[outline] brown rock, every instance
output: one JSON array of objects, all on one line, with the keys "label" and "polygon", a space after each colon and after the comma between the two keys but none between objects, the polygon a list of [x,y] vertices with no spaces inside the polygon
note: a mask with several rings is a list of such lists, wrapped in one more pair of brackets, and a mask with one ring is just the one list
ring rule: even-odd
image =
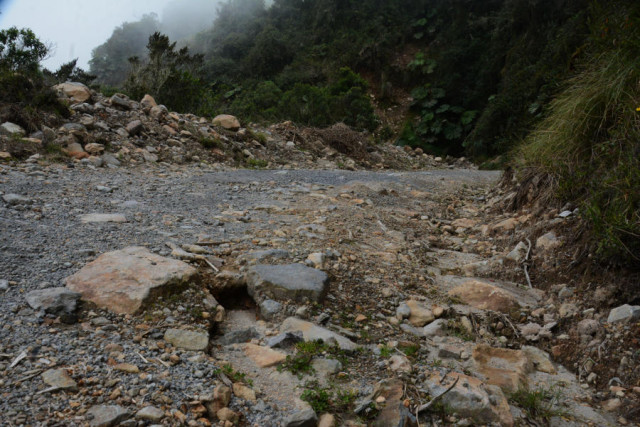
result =
[{"label": "brown rock", "polygon": [[233,383],[233,394],[237,397],[249,401],[257,401],[256,396],[254,391],[250,388],[240,383]]},{"label": "brown rock", "polygon": [[481,425],[493,423],[508,427],[514,425],[508,402],[499,387],[484,384],[479,379],[455,372],[448,373],[443,381],[441,372],[432,371],[425,382],[426,387],[432,396],[441,395],[457,378],[458,382],[452,389],[442,397],[442,403],[452,409],[459,416],[473,419],[475,425]]},{"label": "brown rock", "polygon": [[141,106],[145,109],[150,109],[157,106],[157,104],[155,100],[151,95],[147,94],[145,94],[145,95],[140,102]]},{"label": "brown rock", "polygon": [[422,305],[418,301],[410,300],[405,303],[408,305],[411,311],[409,321],[412,325],[418,327],[422,327],[436,319],[432,311]]},{"label": "brown rock", "polygon": [[240,123],[236,117],[230,115],[222,114],[224,115],[219,115],[214,118],[212,122],[215,125],[220,126],[226,129],[236,131],[240,129]]},{"label": "brown rock", "polygon": [[85,151],[80,143],[76,142],[70,142],[66,147],[66,151],[71,155],[75,154],[76,153],[85,153]]},{"label": "brown rock", "polygon": [[88,143],[90,144],[86,144],[84,148],[87,152],[91,154],[98,155],[102,153],[105,149],[105,148],[103,144],[95,143]]},{"label": "brown rock", "polygon": [[444,313],[444,308],[439,306],[434,306],[432,309],[433,314],[435,318],[440,318]]},{"label": "brown rock", "polygon": [[236,424],[239,420],[239,415],[230,409],[228,408],[222,408],[216,414],[218,419],[222,421],[228,421],[234,424]]},{"label": "brown rock", "polygon": [[477,223],[477,222],[471,219],[464,218],[460,218],[455,220],[450,224],[454,227],[470,228],[474,227]]},{"label": "brown rock", "polygon": [[158,105],[156,106],[151,108],[149,114],[150,116],[156,120],[160,121],[165,119],[168,114],[168,112],[167,108],[163,105]]},{"label": "brown rock", "polygon": [[476,365],[476,371],[485,377],[488,384],[499,386],[504,392],[514,392],[521,388],[526,388],[527,384],[527,374],[533,371],[533,365],[524,351],[499,348],[494,348],[484,344],[478,344],[473,351],[473,359]]},{"label": "brown rock", "polygon": [[326,413],[322,415],[321,415],[318,422],[318,427],[335,427],[336,423],[335,416],[331,414],[327,413]]},{"label": "brown rock", "polygon": [[257,366],[264,368],[274,366],[283,363],[286,358],[286,354],[272,349],[270,348],[252,344],[245,344],[244,350],[246,355],[255,362]]},{"label": "brown rock", "polygon": [[215,415],[221,409],[228,406],[230,402],[231,398],[231,389],[224,385],[218,385],[214,390],[212,400],[206,402],[205,405],[207,410],[210,415]]},{"label": "brown rock", "polygon": [[617,398],[615,398],[604,401],[602,405],[605,410],[611,412],[617,411],[618,410],[622,407],[622,403],[621,399]]},{"label": "brown rock", "polygon": [[61,390],[77,391],[78,387],[76,382],[69,376],[65,369],[49,369],[41,374],[44,383],[51,387],[55,387]]},{"label": "brown rock", "polygon": [[170,136],[174,136],[177,135],[178,132],[170,126],[166,125],[163,125],[162,129],[170,135]]},{"label": "brown rock", "polygon": [[122,250],[105,253],[66,279],[66,287],[82,294],[83,299],[92,302],[100,307],[107,308],[117,313],[130,314],[138,312],[154,297],[160,293],[175,290],[195,276],[196,269],[183,262],[155,255],[143,247],[129,247]]},{"label": "brown rock", "polygon": [[491,229],[495,232],[500,232],[511,231],[515,229],[515,228],[518,224],[518,220],[514,218],[509,218],[507,219],[502,221],[498,223],[491,226]]},{"label": "brown rock", "polygon": [[528,346],[523,346],[522,350],[533,364],[533,365],[537,371],[553,374],[557,373],[556,369],[553,363],[550,359],[549,354],[542,350],[536,347]]},{"label": "brown rock", "polygon": [[140,372],[138,367],[134,365],[126,363],[121,363],[119,364],[118,364],[113,367],[114,369],[122,372],[131,373],[138,373]]},{"label": "brown rock", "polygon": [[91,98],[91,92],[89,88],[82,83],[70,82],[59,84],[53,87],[55,90],[63,92],[66,96],[70,98],[73,103],[78,103],[85,102]]},{"label": "brown rock", "polygon": [[403,355],[397,354],[390,357],[389,361],[389,365],[390,369],[394,372],[402,372],[409,373],[413,370],[410,361]]},{"label": "brown rock", "polygon": [[126,127],[127,132],[132,136],[139,134],[143,129],[143,125],[141,121],[139,120],[136,120],[129,122]]},{"label": "brown rock", "polygon": [[496,286],[475,280],[470,280],[460,285],[449,291],[449,296],[458,298],[464,303],[479,309],[497,311],[507,314],[520,308],[519,304],[516,297],[507,291]]},{"label": "brown rock", "polygon": [[383,398],[385,403],[382,406],[378,415],[371,425],[375,427],[401,426],[410,427],[418,426],[415,419],[409,411],[404,405],[402,400],[404,389],[404,385],[402,381],[398,379],[392,379],[379,382],[375,387],[373,393],[368,398],[374,401]]}]

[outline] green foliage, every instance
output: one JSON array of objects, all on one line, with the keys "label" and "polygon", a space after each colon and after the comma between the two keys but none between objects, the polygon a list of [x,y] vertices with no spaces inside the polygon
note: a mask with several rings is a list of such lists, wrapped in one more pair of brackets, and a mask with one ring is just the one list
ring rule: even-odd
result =
[{"label": "green foliage", "polygon": [[287,370],[300,377],[304,375],[312,374],[314,371],[312,364],[313,358],[322,354],[329,358],[333,358],[341,362],[343,366],[348,364],[348,356],[346,351],[342,350],[337,346],[329,346],[321,340],[307,341],[296,344],[296,351],[295,355],[288,355],[284,363],[278,367],[278,371]]},{"label": "green foliage", "polygon": [[381,357],[386,358],[390,358],[393,353],[393,348],[385,345],[380,348],[380,353]]},{"label": "green foliage", "polygon": [[447,323],[446,328],[449,334],[453,336],[457,337],[465,341],[472,341],[475,339],[472,333],[469,332],[458,320],[450,319]]},{"label": "green foliage", "polygon": [[315,371],[312,365],[313,358],[329,348],[322,340],[318,340],[314,341],[307,341],[296,344],[296,355],[287,355],[285,362],[277,368],[280,370],[287,370],[300,377],[314,373]]},{"label": "green foliage", "polygon": [[132,68],[125,84],[125,90],[133,98],[140,99],[147,93],[152,95],[161,103],[178,112],[200,112],[207,102],[206,86],[202,80],[197,76],[203,61],[202,55],[191,55],[187,46],[176,51],[176,43],[169,40],[168,36],[156,32],[149,36],[147,47],[147,61],[142,61],[137,57],[129,58]]},{"label": "green foliage", "polygon": [[225,148],[223,143],[220,139],[216,138],[208,137],[201,137],[199,140],[200,144],[205,148],[209,149],[218,148],[216,149],[221,149]]},{"label": "green foliage", "polygon": [[281,114],[300,124],[315,126],[324,126],[330,123],[329,119],[331,112],[329,102],[329,95],[321,87],[298,83],[290,90],[285,93],[280,101],[279,108]]},{"label": "green foliage", "polygon": [[260,169],[264,168],[268,165],[268,161],[262,159],[250,158],[246,160],[246,162],[247,166],[254,169]]},{"label": "green foliage", "polygon": [[[284,91],[272,81],[268,80],[253,84],[248,82],[245,87],[236,87],[228,91],[223,85],[218,92],[223,92],[221,99],[231,99],[228,111],[246,119],[260,121],[289,120],[305,125],[320,127],[342,122],[357,129],[374,130],[378,125],[367,91],[368,85],[363,78],[345,66],[337,73],[334,81],[326,86],[321,86],[304,83],[296,83],[291,89]],[[216,109],[225,110],[222,104]]]},{"label": "green foliage", "polygon": [[77,66],[77,58],[69,62],[63,64],[54,72],[45,69],[43,72],[45,79],[48,85],[53,85],[69,81],[82,83],[88,86],[98,77],[90,74],[81,68]]},{"label": "green foliage", "polygon": [[158,31],[159,23],[156,14],[149,14],[143,16],[139,21],[123,24],[115,29],[107,41],[93,50],[90,65],[90,73],[97,76],[97,82],[102,85],[113,86],[120,86],[125,82],[130,70],[129,57],[144,57],[145,49],[149,36]]},{"label": "green foliage", "polygon": [[310,388],[305,389],[301,396],[301,400],[308,402],[315,412],[320,414],[324,413],[328,411],[330,407],[330,395],[328,390],[319,386],[317,382],[316,383],[308,384],[306,386]]},{"label": "green foliage", "polygon": [[39,64],[46,56],[49,50],[36,36],[31,29],[12,27],[11,28],[0,31],[0,72],[5,73],[14,72],[31,75],[36,74],[39,70]]},{"label": "green foliage", "polygon": [[327,387],[323,387],[316,381],[312,381],[305,384],[305,389],[301,395],[301,399],[309,403],[316,413],[321,414],[326,412],[337,413],[341,413],[348,412],[352,407],[358,395],[358,391],[338,388],[334,386]]},{"label": "green foliage", "polygon": [[19,29],[14,27],[0,31],[0,103],[15,104],[2,119],[11,121],[30,131],[34,131],[38,128],[39,114],[41,110],[53,112],[66,117],[70,115],[69,109],[58,100],[56,94],[49,86],[45,80],[41,71],[39,62],[47,56],[48,49],[36,36],[30,29]]},{"label": "green foliage", "polygon": [[247,374],[239,371],[234,370],[234,368],[230,364],[226,364],[221,367],[223,368],[218,368],[214,370],[214,375],[218,375],[223,374],[227,376],[232,382],[241,382],[253,387],[253,380],[247,377]]},{"label": "green foliage", "polygon": [[278,108],[279,103],[282,96],[282,90],[273,82],[269,80],[259,83],[248,90],[244,91],[234,99],[230,106],[230,112],[235,115],[251,120],[264,121],[275,120],[280,116]]},{"label": "green foliage", "polygon": [[563,415],[563,412],[557,408],[561,395],[559,391],[553,387],[548,388],[542,388],[531,390],[522,388],[511,394],[509,398],[513,403],[523,409],[530,419],[544,422],[548,422],[552,417]]},{"label": "green foliage", "polygon": [[550,177],[551,190],[561,201],[572,201],[580,205],[580,212],[591,226],[595,252],[605,260],[638,266],[640,246],[640,151],[640,71],[637,66],[637,58],[640,53],[640,6],[620,0],[608,11],[595,9],[592,31],[593,37],[588,60],[582,65],[579,73],[567,82],[564,90],[551,102],[547,116],[527,138],[517,154],[517,165],[523,176],[540,174]]},{"label": "green foliage", "polygon": [[416,344],[413,344],[402,348],[401,349],[404,354],[409,357],[414,357],[418,354],[420,347],[420,346]]},{"label": "green foliage", "polygon": [[[211,27],[196,34],[202,27],[197,25],[189,36],[184,28],[179,33],[190,50],[203,55],[202,70],[182,69],[171,76],[171,86],[186,94],[181,101],[174,93],[167,96],[180,110],[203,114],[229,112],[249,120],[268,121],[290,119],[304,125],[325,126],[341,121],[355,128],[373,130],[378,127],[370,96],[373,92],[384,103],[398,101],[397,93],[413,93],[412,115],[398,142],[441,154],[467,154],[483,160],[506,151],[544,117],[545,107],[559,89],[562,81],[573,73],[584,52],[588,33],[588,0],[549,2],[525,0],[452,1],[448,0],[319,0],[313,1],[275,0],[267,7],[264,0],[228,0],[220,5],[218,16]],[[118,26],[107,42],[94,50],[90,71],[99,76],[100,84],[121,85],[131,68],[127,58],[137,56],[139,64],[147,64],[145,45],[148,35],[163,28],[154,15],[148,15],[139,21]]]},{"label": "green foliage", "polygon": [[412,91],[413,102],[411,107],[418,112],[418,122],[414,125],[409,125],[411,129],[405,129],[399,141],[401,145],[419,146],[426,151],[441,154],[459,154],[462,139],[472,128],[471,124],[478,113],[474,110],[466,110],[461,107],[451,106],[445,102],[446,91],[441,88],[435,88],[428,84]]}]

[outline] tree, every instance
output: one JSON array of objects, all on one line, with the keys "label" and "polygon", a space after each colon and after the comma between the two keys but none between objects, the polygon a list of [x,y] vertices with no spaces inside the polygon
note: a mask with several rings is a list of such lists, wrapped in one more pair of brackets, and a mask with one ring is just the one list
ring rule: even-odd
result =
[{"label": "tree", "polygon": [[47,56],[49,50],[45,44],[40,41],[31,29],[19,29],[15,26],[8,29],[0,31],[0,68],[5,71],[28,73],[34,73],[38,71],[40,62]]},{"label": "tree", "polygon": [[131,23],[124,23],[115,29],[107,41],[93,50],[91,59],[89,72],[97,76],[97,81],[101,84],[112,86],[119,86],[124,83],[130,70],[129,58],[136,56],[141,57],[145,56],[145,45],[150,35],[158,30],[159,25],[156,14],[147,14],[139,21]]},{"label": "tree", "polygon": [[82,83],[89,86],[97,77],[88,73],[81,68],[76,66],[78,58],[61,65],[57,71],[53,72],[46,69],[43,72],[47,80],[50,85],[69,81]]},{"label": "tree", "polygon": [[30,29],[19,29],[14,27],[0,31],[0,103],[13,104],[13,108],[4,108],[0,117],[0,121],[9,120],[32,132],[38,128],[39,117],[38,110],[44,110],[52,111],[64,116],[69,116],[69,111],[57,98],[56,94],[48,85],[40,71],[40,63],[46,56],[49,50]]},{"label": "tree", "polygon": [[153,95],[157,100],[178,111],[196,111],[199,104],[199,99],[206,85],[200,80],[199,76],[203,61],[203,56],[199,54],[191,55],[187,46],[176,51],[176,43],[170,41],[169,37],[156,31],[148,38],[147,49],[147,60],[142,60],[138,57],[130,57],[131,70],[124,87],[129,95],[135,98],[140,98],[147,93]]}]

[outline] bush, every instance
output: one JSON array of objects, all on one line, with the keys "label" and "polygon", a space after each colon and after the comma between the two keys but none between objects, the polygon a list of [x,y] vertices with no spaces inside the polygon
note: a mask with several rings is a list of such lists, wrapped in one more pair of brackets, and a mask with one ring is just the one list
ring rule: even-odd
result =
[{"label": "bush", "polygon": [[45,110],[65,116],[70,116],[69,110],[57,98],[56,94],[47,84],[40,69],[39,62],[46,57],[48,50],[46,46],[40,42],[31,30],[12,28],[0,31],[0,103],[14,104],[14,108],[7,108],[0,120],[10,120],[30,131],[34,131],[38,128],[39,116],[39,110]]},{"label": "bush", "polygon": [[561,201],[572,201],[580,205],[581,215],[590,223],[595,252],[604,259],[638,266],[638,254],[640,250],[640,136],[640,70],[637,66],[637,59],[640,52],[640,6],[621,1],[607,13],[593,13],[599,23],[592,28],[593,36],[590,59],[550,105],[548,115],[527,138],[518,153],[518,165],[521,175],[545,175],[551,184],[551,189]]},{"label": "bush", "polygon": [[44,59],[48,53],[48,49],[36,36],[30,29],[17,29],[17,27],[12,27],[8,29],[0,31],[0,70],[3,72],[16,72],[29,75],[33,75],[39,72],[39,62]]},{"label": "bush", "polygon": [[296,84],[293,89],[286,92],[283,96],[279,104],[279,108],[280,115],[300,124],[312,126],[323,126],[328,125],[331,121],[331,111],[330,107],[329,96],[326,90],[319,87],[306,84]]}]

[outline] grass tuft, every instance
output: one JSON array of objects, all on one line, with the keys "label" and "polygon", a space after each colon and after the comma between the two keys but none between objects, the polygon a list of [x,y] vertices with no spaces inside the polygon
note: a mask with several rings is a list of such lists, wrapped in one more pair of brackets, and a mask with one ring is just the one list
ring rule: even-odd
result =
[{"label": "grass tuft", "polygon": [[[640,265],[640,183],[640,70],[636,63],[640,53],[639,6],[633,6],[608,17],[607,28],[613,28],[620,22],[613,41],[604,35],[594,41],[593,52],[579,73],[568,82],[566,88],[551,102],[547,115],[524,141],[515,156],[521,182],[543,183],[537,197],[543,201],[555,198],[559,203],[572,202],[578,206],[582,217],[589,225],[594,253],[604,260],[631,265]],[[528,191],[527,186],[522,186],[522,191]]]}]

